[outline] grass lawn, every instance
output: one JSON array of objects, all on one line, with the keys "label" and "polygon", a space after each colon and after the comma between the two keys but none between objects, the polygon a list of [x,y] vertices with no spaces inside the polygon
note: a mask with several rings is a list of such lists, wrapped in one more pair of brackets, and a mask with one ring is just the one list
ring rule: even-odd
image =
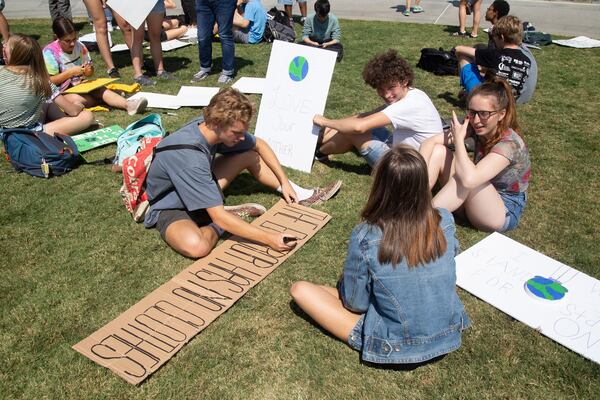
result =
[{"label": "grass lawn", "polygon": [[[330,165],[316,163],[311,175],[289,170],[289,176],[302,185],[315,186],[340,178],[345,182],[338,196],[320,208],[334,216],[331,222],[309,243],[202,332],[138,388],[72,350],[71,346],[93,333],[193,262],[169,250],[156,232],[134,223],[125,211],[119,195],[120,177],[103,167],[85,165],[63,177],[47,180],[14,173],[8,162],[0,162],[0,356],[0,398],[130,398],[251,399],[520,398],[598,398],[600,391],[600,366],[572,352],[460,289],[459,294],[474,324],[463,336],[463,347],[438,362],[410,371],[372,368],[359,363],[359,354],[320,331],[290,301],[289,288],[294,281],[302,279],[334,286],[341,269],[351,228],[357,223],[372,180],[364,160],[352,154],[334,157]],[[539,67],[539,83],[533,102],[519,107],[519,120],[532,157],[532,177],[527,208],[519,228],[507,236],[596,278],[600,277],[598,177],[600,133],[598,111],[600,49],[578,50],[551,45],[535,53]],[[325,114],[337,118],[381,105],[374,91],[361,82],[362,67],[371,56],[393,47],[415,66],[422,47],[445,47],[474,42],[450,38],[444,26],[352,21],[343,21],[345,60],[336,65]],[[415,86],[427,92],[443,116],[450,115],[459,88],[457,77],[438,77],[415,68]],[[198,48],[192,46],[165,54],[167,69],[175,73],[176,82],[162,83],[154,90],[175,95],[198,68]],[[238,76],[265,76],[270,45],[236,46]],[[251,201],[271,206],[279,197],[242,175],[226,192],[229,204]],[[11,31],[37,35],[43,45],[51,40],[49,22],[44,20],[11,21]],[[166,130],[173,131],[202,110],[182,107],[175,116],[161,114]],[[121,111],[96,114],[101,123],[125,126],[137,119]],[[457,228],[463,250],[487,236],[467,227]],[[128,52],[114,57],[126,82],[131,82]],[[115,145],[87,153],[91,160],[114,155]],[[99,77],[105,68],[97,52],[93,55]],[[220,70],[220,46],[215,44],[216,71]],[[589,325],[600,319],[600,309],[590,317]],[[204,85],[216,86],[217,75],[213,75]],[[590,345],[600,346],[600,338],[590,338]],[[251,96],[258,106],[261,97]],[[85,33],[91,26],[82,24]]]}]

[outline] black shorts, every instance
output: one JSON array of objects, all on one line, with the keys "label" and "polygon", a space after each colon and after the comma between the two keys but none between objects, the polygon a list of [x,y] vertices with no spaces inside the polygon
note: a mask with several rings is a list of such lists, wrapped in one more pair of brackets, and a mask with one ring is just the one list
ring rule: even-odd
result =
[{"label": "black shorts", "polygon": [[167,241],[165,234],[168,226],[174,222],[181,220],[191,220],[199,227],[208,226],[212,221],[205,209],[197,210],[190,212],[186,210],[174,209],[169,209],[167,210],[161,210],[155,227],[159,232],[163,240]]}]

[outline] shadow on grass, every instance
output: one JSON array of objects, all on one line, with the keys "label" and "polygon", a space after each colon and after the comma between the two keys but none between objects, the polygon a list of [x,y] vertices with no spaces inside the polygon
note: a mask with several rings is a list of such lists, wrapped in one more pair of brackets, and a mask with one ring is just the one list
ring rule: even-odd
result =
[{"label": "shadow on grass", "polygon": [[[359,362],[364,365],[373,368],[382,370],[403,371],[411,371],[423,366],[436,362],[442,359],[446,356],[445,354],[423,362],[406,364],[380,364],[368,362],[360,359],[360,352],[359,354]],[[292,300],[290,300],[289,305],[292,312],[318,329],[325,335],[334,340],[339,340],[319,325],[308,315]]]},{"label": "shadow on grass", "polygon": [[338,169],[347,172],[353,173],[359,175],[371,175],[371,168],[366,162],[359,165],[350,164],[340,161],[338,161],[329,159],[324,161],[319,161],[322,163],[333,169]]},{"label": "shadow on grass", "polygon": [[460,99],[454,94],[448,91],[445,92],[440,94],[437,97],[444,100],[448,103],[454,107],[459,108],[463,108],[465,107],[465,103],[464,99]]}]

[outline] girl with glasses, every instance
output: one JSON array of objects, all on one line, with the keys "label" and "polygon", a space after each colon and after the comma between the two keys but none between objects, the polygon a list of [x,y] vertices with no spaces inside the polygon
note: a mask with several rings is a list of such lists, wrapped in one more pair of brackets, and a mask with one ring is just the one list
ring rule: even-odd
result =
[{"label": "girl with glasses", "polygon": [[[514,99],[511,88],[505,80],[497,77],[478,86],[467,97],[467,114],[465,120],[461,123],[454,112],[450,130],[423,143],[420,150],[428,165],[429,181],[430,189],[437,183],[442,187],[433,199],[434,206],[441,207],[465,216],[474,227],[481,230],[502,232],[516,228],[518,224],[527,201],[527,192],[530,175],[530,162],[528,149],[519,132]],[[468,154],[464,143],[466,136],[473,136],[475,140],[475,152],[473,161]],[[453,145],[454,151],[450,150],[449,145]]]}]

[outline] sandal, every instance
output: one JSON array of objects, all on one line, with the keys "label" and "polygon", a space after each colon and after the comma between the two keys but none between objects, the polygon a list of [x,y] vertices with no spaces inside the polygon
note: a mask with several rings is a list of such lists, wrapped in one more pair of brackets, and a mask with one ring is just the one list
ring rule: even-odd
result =
[{"label": "sandal", "polygon": [[479,35],[473,35],[473,33],[471,33],[468,35],[471,39],[472,38],[476,39],[478,36]]},{"label": "sandal", "polygon": [[460,32],[462,31],[457,31],[459,32],[455,32],[450,36],[457,37],[466,37],[467,35],[466,31]]}]

